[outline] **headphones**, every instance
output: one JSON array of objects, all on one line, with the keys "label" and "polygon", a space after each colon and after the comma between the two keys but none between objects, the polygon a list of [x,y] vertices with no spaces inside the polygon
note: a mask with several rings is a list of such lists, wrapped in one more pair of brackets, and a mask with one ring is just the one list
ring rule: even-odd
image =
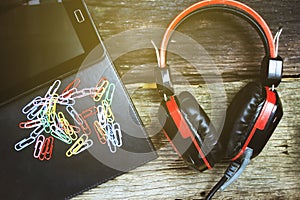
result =
[{"label": "headphones", "polygon": [[[223,177],[210,193],[208,199],[210,199],[217,190],[223,186],[228,185],[241,174],[241,173],[250,160],[258,155],[262,150],[271,136],[279,122],[283,114],[282,105],[276,90],[275,89],[281,81],[283,65],[283,60],[278,55],[278,42],[282,29],[278,31],[274,38],[268,26],[261,16],[255,11],[246,5],[236,1],[230,0],[205,0],[194,4],[182,11],[170,24],[165,32],[161,43],[160,50],[157,54],[159,66],[155,71],[156,82],[159,93],[164,97],[158,112],[159,121],[163,127],[163,131],[175,150],[183,159],[188,165],[200,171],[210,169],[217,163],[226,160],[232,162]],[[265,54],[262,64],[260,74],[260,81],[253,82],[249,83],[236,94],[226,111],[225,123],[220,135],[216,130],[211,123],[208,116],[195,99],[189,92],[185,91],[175,96],[169,68],[166,62],[166,50],[173,32],[179,25],[182,22],[194,13],[205,12],[210,10],[230,13],[239,17],[245,20],[253,26],[258,33],[264,44]]]}]

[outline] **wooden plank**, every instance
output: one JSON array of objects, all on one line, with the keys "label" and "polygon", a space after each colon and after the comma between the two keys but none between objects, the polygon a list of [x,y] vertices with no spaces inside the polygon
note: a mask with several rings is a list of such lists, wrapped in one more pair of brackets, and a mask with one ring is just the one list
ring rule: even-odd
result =
[{"label": "wooden plank", "polygon": [[[259,12],[269,24],[274,33],[279,25],[284,27],[284,32],[280,41],[280,54],[284,59],[285,64],[284,73],[285,77],[278,89],[284,108],[284,116],[272,137],[263,151],[257,158],[253,159],[240,178],[224,191],[216,194],[216,199],[300,199],[300,171],[299,162],[300,124],[298,104],[300,98],[299,77],[300,71],[299,34],[300,5],[296,0],[252,1],[243,1]],[[148,86],[154,79],[152,72],[157,63],[153,49],[131,52],[119,58],[113,60],[126,86],[159,154],[159,158],[117,178],[88,191],[74,199],[197,199],[203,199],[211,187],[218,181],[226,167],[225,163],[217,164],[214,169],[200,173],[188,168],[169,145],[162,132],[156,116],[161,99],[156,90]],[[196,40],[207,50],[217,67],[222,73],[222,82],[211,83],[218,90],[221,83],[224,88],[226,99],[217,90],[210,91],[205,81],[189,63],[176,55],[170,54],[168,59],[171,66],[176,85],[175,89],[177,94],[181,91],[188,90],[194,95],[210,117],[218,121],[222,115],[214,106],[221,110],[227,106],[234,95],[246,82],[257,79],[259,64],[263,54],[262,44],[249,26],[230,16],[212,14],[196,15],[180,27],[180,31]],[[185,1],[117,0],[113,1],[105,0],[86,0],[98,29],[105,41],[114,35],[131,29],[155,27],[165,28],[172,19],[182,10],[196,1]],[[212,69],[204,64],[201,69],[205,73]],[[196,63],[206,63],[205,59],[198,60],[194,58]],[[133,35],[123,39],[133,40],[137,36]]]}]

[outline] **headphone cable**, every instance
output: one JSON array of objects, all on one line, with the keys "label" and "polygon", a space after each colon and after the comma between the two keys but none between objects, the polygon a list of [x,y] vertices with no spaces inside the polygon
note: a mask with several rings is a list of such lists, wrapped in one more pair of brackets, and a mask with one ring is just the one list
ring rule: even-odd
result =
[{"label": "headphone cable", "polygon": [[218,190],[221,189],[222,191],[228,186],[241,175],[244,170],[249,163],[253,153],[253,151],[251,148],[247,147],[241,159],[232,162],[226,170],[223,176],[219,181],[210,191],[206,197],[205,200],[211,200],[211,199]]}]

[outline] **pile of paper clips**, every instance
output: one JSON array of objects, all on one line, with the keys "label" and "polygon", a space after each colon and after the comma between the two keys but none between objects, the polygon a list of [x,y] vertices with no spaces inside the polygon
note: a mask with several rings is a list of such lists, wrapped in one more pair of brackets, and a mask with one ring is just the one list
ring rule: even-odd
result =
[{"label": "pile of paper clips", "polygon": [[[20,122],[19,127],[23,129],[31,129],[29,137],[23,139],[15,144],[15,150],[19,151],[34,143],[34,148],[33,157],[42,160],[51,160],[55,138],[71,146],[66,152],[66,156],[69,157],[76,155],[91,147],[94,142],[88,137],[92,132],[87,119],[92,116],[97,116],[93,124],[94,131],[98,139],[101,144],[106,144],[111,152],[115,153],[118,148],[122,146],[122,134],[120,124],[116,121],[111,107],[115,90],[115,84],[109,82],[106,77],[102,77],[95,87],[78,90],[80,79],[76,79],[69,84],[59,95],[58,92],[61,84],[61,80],[56,80],[47,91],[44,97],[38,96],[31,101],[27,105],[23,107],[22,111],[26,116],[28,121]],[[77,100],[85,97],[92,98],[94,102],[97,106],[94,105],[78,114],[74,106]],[[64,113],[58,109],[58,106],[65,108],[66,113],[68,113],[69,117],[65,117]],[[66,118],[73,119],[74,125]],[[48,137],[44,136],[48,133]],[[82,133],[80,137],[78,136]]]}]

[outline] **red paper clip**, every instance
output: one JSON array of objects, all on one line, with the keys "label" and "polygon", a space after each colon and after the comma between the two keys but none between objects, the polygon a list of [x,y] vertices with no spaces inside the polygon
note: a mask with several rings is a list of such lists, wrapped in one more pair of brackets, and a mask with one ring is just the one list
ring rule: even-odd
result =
[{"label": "red paper clip", "polygon": [[52,156],[53,149],[54,143],[54,138],[52,136],[48,136],[50,137],[46,138],[41,149],[39,157],[39,160],[43,161],[44,160],[50,160]]},{"label": "red paper clip", "polygon": [[77,78],[74,80],[68,85],[66,87],[63,91],[62,93],[62,97],[65,98],[69,97],[75,90],[76,92],[76,89],[80,83],[80,79],[78,78]]}]

